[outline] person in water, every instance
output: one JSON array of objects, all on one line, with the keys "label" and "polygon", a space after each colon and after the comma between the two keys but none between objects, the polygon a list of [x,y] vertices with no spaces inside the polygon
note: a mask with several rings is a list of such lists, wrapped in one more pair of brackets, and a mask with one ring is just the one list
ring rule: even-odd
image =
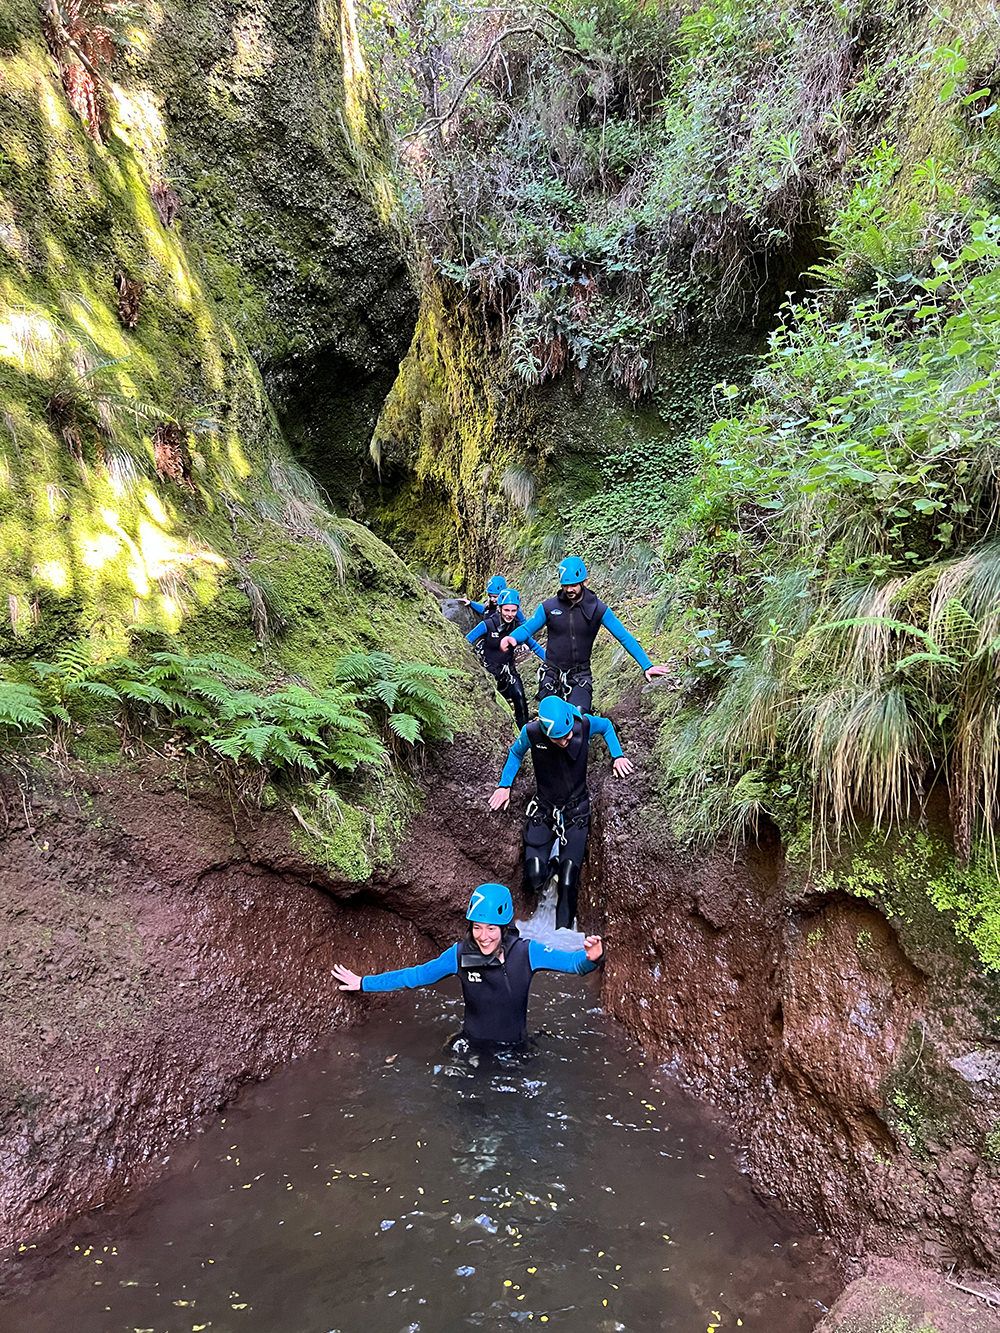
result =
[{"label": "person in water", "polygon": [[633,764],[624,756],[615,728],[609,718],[584,713],[558,696],[547,696],[540,701],[538,719],[524,727],[511,747],[497,787],[489,801],[490,810],[499,811],[509,804],[511,788],[526,754],[530,750],[536,778],[536,794],[527,807],[524,832],[524,885],[526,893],[539,894],[553,873],[557,878],[556,928],[572,928],[576,915],[579,879],[587,845],[590,817],[590,798],[587,781],[590,742],[602,736],[612,757],[615,776],[625,778],[633,772]]},{"label": "person in water", "polygon": [[532,616],[503,640],[499,646],[505,651],[523,643],[545,627],[547,631],[545,664],[539,675],[538,698],[551,694],[558,695],[588,713],[592,706],[593,690],[591,658],[596,637],[602,625],[617,639],[643,670],[647,680],[670,673],[666,665],[654,666],[644,649],[606,604],[599,600],[587,584],[588,572],[583,560],[577,557],[567,557],[558,565],[559,589],[556,595],[542,602]]},{"label": "person in water", "polygon": [[[508,587],[499,596],[497,613],[480,622],[466,635],[467,643],[477,646],[486,669],[494,679],[498,691],[512,707],[518,728],[526,726],[529,716],[528,704],[523,684],[519,675],[513,651],[502,652],[498,644],[508,631],[524,621],[520,609],[520,596],[517,590]],[[543,663],[545,659],[544,650],[533,637],[528,636],[527,645]]]},{"label": "person in water", "polygon": [[509,887],[495,883],[480,884],[471,895],[466,915],[470,927],[466,936],[426,964],[362,977],[337,963],[332,970],[341,990],[374,993],[432,985],[449,976],[459,976],[465,1002],[465,1016],[461,1035],[475,1045],[518,1045],[527,1041],[527,1008],[531,981],[536,970],[583,974],[596,970],[604,953],[600,936],[587,936],[583,949],[571,951],[558,950],[534,940],[523,940],[513,922],[514,909]]},{"label": "person in water", "polygon": [[500,594],[508,587],[505,576],[497,574],[493,576],[488,580],[485,591],[485,600],[481,602],[465,598],[457,599],[460,604],[467,606],[484,620],[498,611]]}]

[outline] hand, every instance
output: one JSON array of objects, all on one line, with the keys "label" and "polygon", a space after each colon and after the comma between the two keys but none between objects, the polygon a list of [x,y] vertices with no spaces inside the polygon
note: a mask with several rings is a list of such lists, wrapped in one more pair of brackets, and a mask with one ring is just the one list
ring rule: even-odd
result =
[{"label": "hand", "polygon": [[331,971],[339,984],[339,991],[360,991],[362,978],[342,965],[336,964]]},{"label": "hand", "polygon": [[620,757],[613,762],[613,771],[616,776],[622,778],[627,777],[634,772],[634,766],[630,760],[624,757]]},{"label": "hand", "polygon": [[456,601],[459,605],[468,606],[470,605],[470,598],[457,598]]},{"label": "hand", "polygon": [[499,644],[501,651],[507,652],[516,646],[515,641],[512,636],[505,636]]},{"label": "hand", "polygon": [[645,670],[644,675],[646,680],[650,681],[655,678],[671,674],[671,668],[665,664],[654,665]]},{"label": "hand", "polygon": [[491,811],[498,811],[504,809],[509,805],[511,787],[497,787],[489,800],[489,807]]},{"label": "hand", "polygon": [[584,943],[584,950],[589,961],[597,963],[603,955],[603,943],[600,936],[586,936]]}]

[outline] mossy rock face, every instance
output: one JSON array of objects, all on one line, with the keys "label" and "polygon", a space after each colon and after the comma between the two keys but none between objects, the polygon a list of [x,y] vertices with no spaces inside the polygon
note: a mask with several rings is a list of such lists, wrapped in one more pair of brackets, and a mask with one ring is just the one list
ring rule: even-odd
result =
[{"label": "mossy rock face", "polygon": [[361,60],[348,7],[302,0],[201,0],[193,4],[166,4],[161,23],[128,54],[129,91],[154,118],[160,140],[147,145],[148,168],[167,182],[178,198],[178,226],[197,243],[204,257],[205,285],[263,370],[266,386],[292,445],[338,502],[347,500],[354,490],[376,415],[408,344],[417,311],[402,253],[390,234],[390,195],[380,164],[367,71]]},{"label": "mossy rock face", "polygon": [[983,851],[966,864],[959,862],[943,824],[937,827],[860,835],[845,852],[831,855],[828,868],[809,875],[804,846],[790,850],[791,890],[810,885],[824,892],[841,892],[873,903],[894,926],[907,953],[922,969],[946,982],[949,972],[965,974],[970,965],[980,973],[979,984],[991,991],[1000,989],[1000,982],[992,978],[1000,969],[1000,879],[990,853]]},{"label": "mossy rock face", "polygon": [[[366,375],[407,336],[408,285],[373,200],[376,144],[366,133],[363,79],[350,87],[342,74],[340,12],[296,4],[245,6],[170,4],[137,16],[103,94],[108,115],[100,139],[92,138],[69,104],[33,0],[13,0],[0,31],[0,583],[0,658],[19,663],[85,641],[99,657],[156,650],[223,651],[255,663],[274,683],[295,679],[319,688],[331,682],[338,659],[348,651],[384,649],[402,658],[448,666],[462,645],[433,600],[397,556],[362,526],[332,514],[290,451],[255,358],[276,378],[282,367],[301,365],[320,376],[325,356]],[[386,856],[413,801],[409,780],[391,767],[343,798],[345,832],[333,862],[363,876],[376,842]],[[334,420],[327,462],[354,483],[336,459],[361,457],[368,439],[359,417]],[[447,686],[454,728],[470,731],[488,698],[456,676]],[[114,759],[113,738],[87,735],[88,758]],[[371,826],[351,804],[397,812]]]},{"label": "mossy rock face", "polygon": [[685,498],[692,467],[689,437],[704,420],[711,386],[743,360],[756,339],[664,344],[658,354],[663,386],[656,396],[635,405],[596,377],[563,377],[527,391],[503,369],[490,331],[446,284],[432,283],[424,290],[415,336],[375,428],[372,450],[377,470],[366,493],[367,510],[378,529],[451,587],[476,591],[497,568],[513,574],[529,597],[548,593],[554,566],[572,543],[591,558],[610,598],[616,591],[614,547],[635,542],[646,502],[654,498],[656,513],[643,531],[650,539]]}]

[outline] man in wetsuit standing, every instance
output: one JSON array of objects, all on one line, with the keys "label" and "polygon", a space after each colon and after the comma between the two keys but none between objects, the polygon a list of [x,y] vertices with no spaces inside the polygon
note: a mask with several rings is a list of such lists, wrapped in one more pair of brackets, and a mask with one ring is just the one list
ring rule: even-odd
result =
[{"label": "man in wetsuit standing", "polygon": [[643,670],[647,680],[670,673],[667,665],[654,666],[643,648],[606,604],[600,601],[587,585],[588,571],[582,559],[568,556],[558,567],[560,586],[556,595],[543,601],[528,620],[500,642],[501,650],[511,649],[547,627],[545,667],[540,674],[538,696],[556,694],[588,713],[592,706],[593,686],[591,659],[594,643],[602,625],[617,639]]},{"label": "man in wetsuit standing", "polygon": [[[470,645],[477,646],[486,669],[494,679],[498,691],[512,707],[518,728],[526,726],[529,716],[528,704],[523,684],[518,672],[513,649],[503,652],[498,645],[507,632],[525,622],[520,610],[520,596],[516,589],[507,588],[498,596],[499,611],[474,627],[465,637]],[[529,636],[527,643],[533,653],[544,663],[546,653],[534,638]]]},{"label": "man in wetsuit standing", "polygon": [[600,936],[587,937],[583,950],[563,951],[521,937],[513,922],[513,902],[507,886],[488,882],[477,887],[472,893],[466,915],[471,927],[464,939],[448,947],[441,955],[422,965],[363,977],[338,964],[332,969],[341,990],[371,993],[431,985],[449,976],[458,975],[466,1003],[462,1036],[475,1045],[519,1045],[527,1040],[527,1005],[532,976],[538,970],[585,974],[596,969],[604,953]]},{"label": "man in wetsuit standing", "polygon": [[617,777],[628,777],[634,769],[630,761],[625,758],[613,724],[608,718],[586,714],[554,695],[540,700],[538,719],[524,727],[510,750],[497,787],[488,804],[495,812],[509,805],[511,786],[529,749],[536,775],[536,794],[527,808],[524,832],[524,888],[528,894],[539,894],[553,873],[557,876],[556,928],[572,928],[576,916],[578,885],[589,833],[590,797],[587,782],[589,743],[602,736],[613,759],[613,770]]}]

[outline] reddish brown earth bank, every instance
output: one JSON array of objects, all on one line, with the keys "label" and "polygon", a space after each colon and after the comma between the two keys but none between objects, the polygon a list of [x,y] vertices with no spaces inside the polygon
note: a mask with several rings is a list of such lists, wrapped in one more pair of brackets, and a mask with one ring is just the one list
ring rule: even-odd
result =
[{"label": "reddish brown earth bank", "polygon": [[63,790],[19,784],[10,773],[0,786],[0,986],[0,1243],[16,1246],[63,1224],[78,1213],[113,1201],[160,1170],[173,1144],[250,1082],[315,1045],[370,1004],[338,992],[330,967],[340,960],[363,972],[427,956],[455,931],[470,885],[495,875],[498,855],[508,865],[514,853],[480,817],[484,792],[474,776],[493,761],[456,745],[426,777],[428,796],[389,872],[359,886],[319,872],[293,848],[288,824],[274,816],[236,819],[219,796],[186,796],[169,777],[151,770],[100,779],[68,774]]},{"label": "reddish brown earth bank", "polygon": [[[640,772],[628,785],[609,778],[601,781],[586,895],[590,925],[602,924],[609,942],[603,994],[606,1006],[687,1085],[730,1115],[744,1148],[746,1167],[760,1190],[805,1213],[854,1255],[875,1252],[947,1267],[995,1270],[1000,1266],[1000,1166],[984,1148],[1000,1121],[1000,1053],[995,1040],[996,986],[929,948],[914,948],[909,931],[859,899],[823,890],[814,880],[788,872],[776,834],[738,852],[696,855],[671,843],[648,795],[651,776]],[[628,754],[648,753],[652,738],[629,708],[618,719]]]}]

